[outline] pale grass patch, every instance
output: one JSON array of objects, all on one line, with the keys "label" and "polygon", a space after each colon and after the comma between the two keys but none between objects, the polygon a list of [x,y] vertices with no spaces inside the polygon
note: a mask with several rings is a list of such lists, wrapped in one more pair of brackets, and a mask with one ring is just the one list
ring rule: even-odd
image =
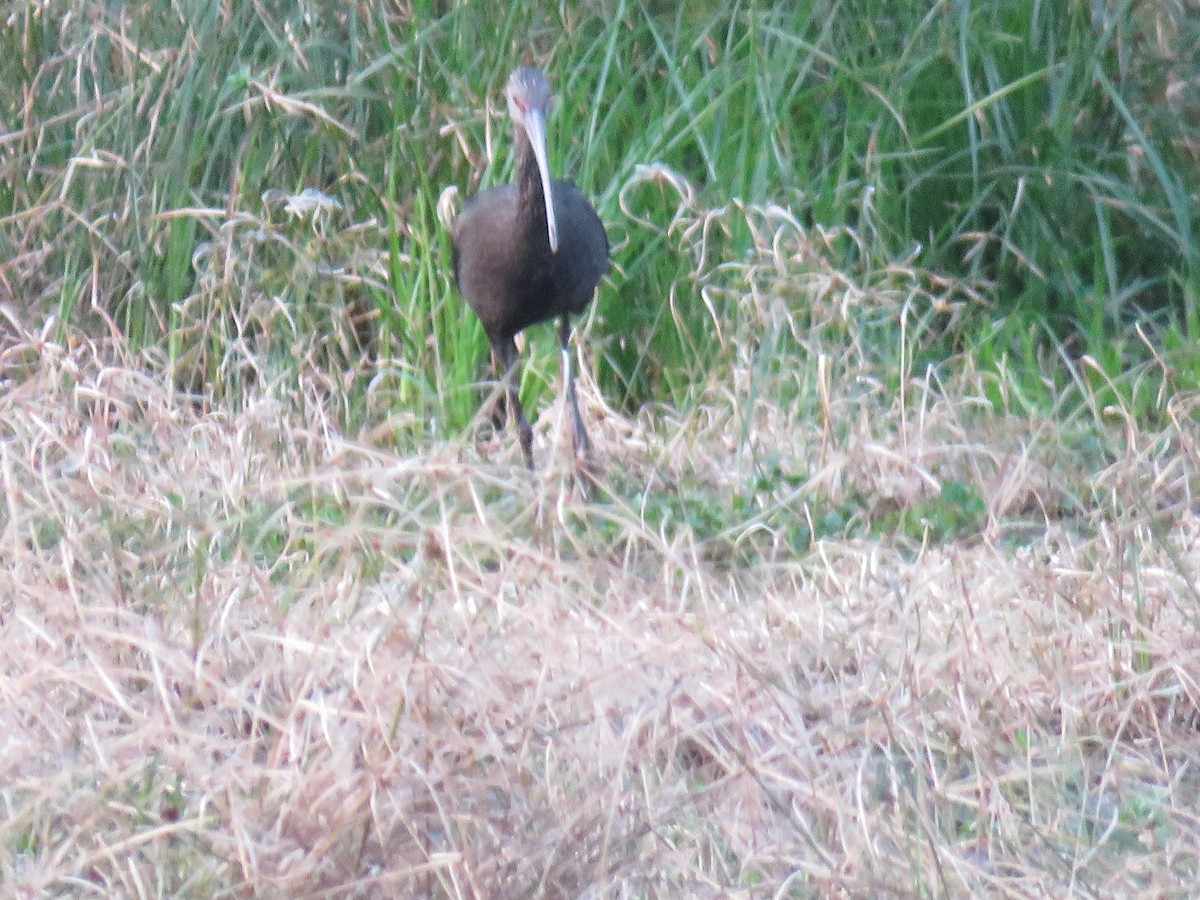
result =
[{"label": "pale grass patch", "polygon": [[[1200,559],[1194,402],[1179,398],[1173,424],[1151,434],[1129,425],[1123,451],[1097,469],[1068,458],[1053,424],[986,415],[969,401],[975,385],[906,378],[903,405],[858,374],[857,345],[826,365],[756,376],[777,397],[781,379],[816,378],[793,405],[762,401],[745,410],[752,350],[689,411],[622,418],[583,380],[584,401],[603,466],[595,498],[585,503],[574,489],[555,408],[539,417],[540,475],[528,477],[511,446],[490,464],[468,443],[441,443],[407,459],[338,433],[322,391],[263,389],[236,411],[209,409],[118,354],[83,343],[70,350],[28,336],[5,349],[0,472],[5,497],[0,534],[0,880],[7,895],[197,896],[585,896],[1146,895],[1186,893],[1200,867],[1196,736],[1200,650],[1194,581]],[[952,543],[833,536],[800,547],[790,526],[856,496],[865,511],[914,502],[951,477],[974,483],[988,502],[984,531]],[[714,531],[654,512],[660,495],[678,496],[678,510],[725,509],[770,448],[800,486],[770,491]],[[770,304],[750,318],[817,340]]]}]

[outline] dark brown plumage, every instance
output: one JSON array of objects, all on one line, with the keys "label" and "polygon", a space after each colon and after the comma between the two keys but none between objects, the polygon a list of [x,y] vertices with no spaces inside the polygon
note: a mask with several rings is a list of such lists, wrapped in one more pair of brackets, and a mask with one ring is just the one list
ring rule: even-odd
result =
[{"label": "dark brown plumage", "polygon": [[[544,75],[535,68],[517,68],[510,75],[505,89],[516,138],[516,182],[485,190],[467,202],[452,228],[454,274],[461,293],[481,320],[490,343],[497,372],[503,378],[527,465],[533,469],[532,432],[518,398],[516,334],[529,326],[558,317],[564,382],[572,412],[575,453],[589,453],[589,441],[578,407],[569,354],[570,316],[584,311],[608,265],[608,243],[604,227],[592,206],[571,182],[550,179],[545,146],[545,120],[552,94]],[[553,200],[546,204],[547,190]]]}]

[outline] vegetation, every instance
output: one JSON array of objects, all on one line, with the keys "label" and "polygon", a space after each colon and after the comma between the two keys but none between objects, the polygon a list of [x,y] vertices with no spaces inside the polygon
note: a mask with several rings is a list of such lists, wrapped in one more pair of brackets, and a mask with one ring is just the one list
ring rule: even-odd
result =
[{"label": "vegetation", "polygon": [[[315,4],[68,0],[12,7],[0,43],[0,732],[0,894],[131,896],[469,896],[1186,895],[1200,876],[1195,766],[1200,372],[1200,11],[1169,0],[1039,3],[816,0],[793,4]],[[550,128],[551,162],[593,197],[612,240],[614,266],[581,330],[582,394],[601,472],[589,498],[572,481],[551,329],[532,330],[523,393],[535,423],[539,475],[527,477],[516,444],[477,421],[486,350],[482,330],[452,287],[444,216],[463,195],[510,177],[512,148],[498,91],[516,62],[542,64],[559,92]]]}]

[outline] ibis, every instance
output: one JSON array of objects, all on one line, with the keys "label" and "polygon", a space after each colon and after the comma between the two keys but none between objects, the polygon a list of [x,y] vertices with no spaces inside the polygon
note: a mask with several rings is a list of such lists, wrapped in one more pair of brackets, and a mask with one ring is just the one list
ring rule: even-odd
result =
[{"label": "ibis", "polygon": [[572,418],[575,457],[589,455],[590,443],[578,405],[570,355],[571,316],[583,313],[608,265],[609,248],[606,231],[594,208],[573,183],[551,178],[547,155],[546,122],[553,94],[546,78],[537,68],[521,67],[511,71],[505,90],[516,142],[516,181],[479,192],[463,206],[451,229],[454,275],[460,293],[478,316],[490,343],[495,372],[502,380],[527,467],[533,469],[532,430],[519,401],[518,354],[514,336],[530,326],[557,318],[563,383]]}]

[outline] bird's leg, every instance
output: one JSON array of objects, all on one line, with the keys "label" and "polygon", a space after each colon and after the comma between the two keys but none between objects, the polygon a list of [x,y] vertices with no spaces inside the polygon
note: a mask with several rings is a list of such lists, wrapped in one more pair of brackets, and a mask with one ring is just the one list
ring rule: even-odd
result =
[{"label": "bird's leg", "polygon": [[496,354],[503,369],[503,377],[509,404],[515,420],[519,439],[528,468],[532,471],[534,467],[532,449],[532,429],[526,417],[519,399],[519,381],[517,377],[517,351],[514,339],[510,337],[496,348]]},{"label": "bird's leg", "polygon": [[502,434],[506,423],[505,366],[497,349],[494,345],[492,351],[492,374],[495,380],[495,384],[491,389],[487,398],[491,406],[490,419],[496,434]]},{"label": "bird's leg", "polygon": [[575,454],[587,457],[590,452],[590,442],[579,410],[575,385],[572,370],[569,344],[570,330],[568,314],[561,316],[559,332],[561,351],[561,361],[565,388],[572,413],[573,423],[573,446]]}]

